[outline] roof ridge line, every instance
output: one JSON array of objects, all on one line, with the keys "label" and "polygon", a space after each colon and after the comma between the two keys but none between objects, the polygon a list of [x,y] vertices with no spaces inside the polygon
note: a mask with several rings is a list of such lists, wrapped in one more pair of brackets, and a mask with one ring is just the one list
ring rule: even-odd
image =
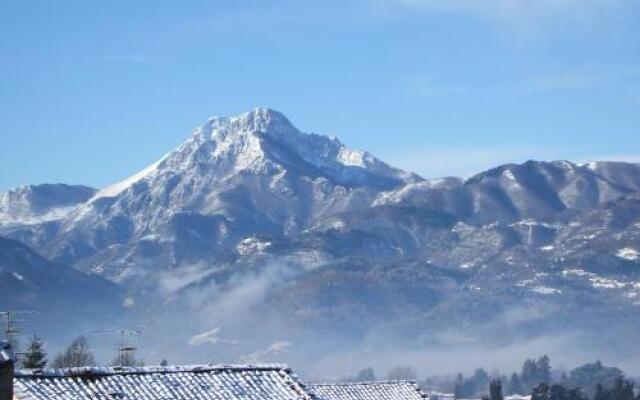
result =
[{"label": "roof ridge line", "polygon": [[160,366],[130,367],[83,367],[35,370],[23,369],[15,371],[15,377],[20,378],[53,378],[76,377],[91,377],[121,375],[139,375],[159,373],[164,374],[183,373],[187,372],[198,373],[221,371],[284,371],[290,374],[291,370],[287,364],[194,364],[192,365]]},{"label": "roof ridge line", "polygon": [[345,386],[362,385],[385,384],[394,384],[403,383],[413,385],[417,385],[417,381],[413,380],[381,380],[379,381],[367,381],[347,382],[329,383],[331,382],[310,383],[307,385],[312,386]]}]

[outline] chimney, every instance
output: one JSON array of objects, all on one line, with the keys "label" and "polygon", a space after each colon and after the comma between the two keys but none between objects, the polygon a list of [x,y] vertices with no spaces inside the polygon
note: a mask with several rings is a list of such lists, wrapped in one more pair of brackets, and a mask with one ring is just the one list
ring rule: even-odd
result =
[{"label": "chimney", "polygon": [[12,350],[10,344],[4,341],[0,341],[0,400],[12,400],[13,398],[14,363],[14,355]]}]

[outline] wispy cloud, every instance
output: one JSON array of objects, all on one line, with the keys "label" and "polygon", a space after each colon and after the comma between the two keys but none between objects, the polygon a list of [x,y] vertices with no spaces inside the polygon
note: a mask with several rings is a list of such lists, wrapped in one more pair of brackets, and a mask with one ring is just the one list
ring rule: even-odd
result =
[{"label": "wispy cloud", "polygon": [[585,12],[593,12],[602,7],[620,5],[630,0],[377,0],[378,3],[385,3],[398,6],[431,10],[471,13],[486,16],[504,19],[519,20],[535,18],[542,18],[558,16],[575,15]]},{"label": "wispy cloud", "polygon": [[561,90],[575,90],[591,88],[604,82],[607,78],[607,74],[590,71],[563,71],[565,72],[538,74],[528,77],[523,82],[516,84],[513,90],[514,94],[527,95],[545,92]]},{"label": "wispy cloud", "polygon": [[551,23],[559,21],[564,25],[568,22],[589,25],[591,21],[604,15],[609,11],[615,11],[626,5],[633,4],[633,0],[365,0],[371,4],[401,10],[448,13],[453,14],[469,15],[486,19],[508,28],[514,33],[516,38],[525,38],[538,37],[544,31],[543,27]]},{"label": "wispy cloud", "polygon": [[282,353],[291,347],[293,343],[286,341],[276,341],[264,350],[257,351],[246,355],[244,355],[239,358],[241,362],[255,362],[263,362],[273,356],[276,356]]},{"label": "wispy cloud", "polygon": [[531,75],[518,82],[514,83],[510,89],[506,91],[510,94],[521,95],[531,95],[535,94],[555,91],[576,90],[583,90],[595,88],[601,88],[612,87],[616,88],[629,86],[630,82],[637,82],[640,78],[640,68],[632,65],[625,66],[610,66],[594,68],[585,68],[552,72],[543,72]]},{"label": "wispy cloud", "polygon": [[459,95],[471,96],[478,95],[527,96],[555,92],[578,91],[595,89],[602,90],[608,89],[617,91],[618,95],[630,95],[634,100],[638,98],[640,83],[640,66],[632,65],[611,65],[606,66],[571,68],[560,70],[552,70],[533,72],[516,77],[505,78],[500,82],[494,82],[489,86],[476,82],[465,86],[458,84],[453,84],[434,78],[428,73],[415,73],[400,77],[400,86],[404,93],[416,97],[441,97]]},{"label": "wispy cloud", "polygon": [[192,336],[189,340],[189,345],[194,346],[199,346],[207,343],[212,345],[223,344],[237,345],[239,342],[234,340],[221,338],[219,334],[222,328],[218,327],[211,330]]}]

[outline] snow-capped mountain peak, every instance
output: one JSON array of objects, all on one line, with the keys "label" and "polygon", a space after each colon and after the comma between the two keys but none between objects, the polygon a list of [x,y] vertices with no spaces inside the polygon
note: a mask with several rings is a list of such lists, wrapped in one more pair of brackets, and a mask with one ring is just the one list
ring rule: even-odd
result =
[{"label": "snow-capped mountain peak", "polygon": [[255,132],[286,133],[296,130],[289,120],[280,112],[267,108],[257,108],[250,111],[234,117],[221,117],[215,116],[210,118],[205,126],[210,130],[214,132],[218,129],[227,130],[237,132]]},{"label": "snow-capped mountain peak", "polygon": [[421,178],[390,166],[364,151],[350,149],[335,138],[300,131],[281,113],[265,108],[258,108],[246,113],[232,117],[212,117],[199,127],[180,145],[157,162],[126,179],[102,189],[89,201],[61,220],[57,238],[47,253],[55,259],[72,264],[80,257],[84,259],[81,268],[100,273],[117,282],[128,281],[145,272],[143,267],[132,268],[128,260],[144,249],[154,248],[156,268],[162,269],[184,262],[184,257],[215,260],[220,249],[237,244],[249,237],[267,235],[291,237],[315,225],[319,220],[371,204],[381,191],[397,189]]},{"label": "snow-capped mountain peak", "polygon": [[[124,180],[100,190],[93,198],[114,197],[143,180],[152,180],[163,176],[190,175],[195,174],[204,175],[203,179],[228,181],[243,173],[271,176],[280,175],[286,171],[305,176],[312,180],[322,177],[342,185],[352,186],[384,185],[390,189],[409,181],[421,180],[417,176],[393,168],[366,152],[348,148],[337,139],[321,135],[300,132],[282,113],[266,108],[257,108],[249,112],[233,117],[212,117],[195,131],[185,142],[152,165]],[[383,178],[378,182],[372,178]]]}]

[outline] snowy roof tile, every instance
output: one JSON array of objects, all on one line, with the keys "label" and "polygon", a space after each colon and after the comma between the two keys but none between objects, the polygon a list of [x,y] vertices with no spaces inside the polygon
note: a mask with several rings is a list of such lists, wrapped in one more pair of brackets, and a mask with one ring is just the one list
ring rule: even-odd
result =
[{"label": "snowy roof tile", "polygon": [[267,365],[207,365],[160,367],[147,367],[81,368],[34,371],[28,370],[17,371],[14,382],[16,399],[22,400],[210,400],[314,400],[314,396],[310,394],[285,365],[271,364]]},{"label": "snowy roof tile", "polygon": [[332,384],[318,384],[306,385],[310,392],[323,400],[422,400],[428,397],[419,387],[415,382],[407,381],[384,381],[380,382],[363,382]]}]

